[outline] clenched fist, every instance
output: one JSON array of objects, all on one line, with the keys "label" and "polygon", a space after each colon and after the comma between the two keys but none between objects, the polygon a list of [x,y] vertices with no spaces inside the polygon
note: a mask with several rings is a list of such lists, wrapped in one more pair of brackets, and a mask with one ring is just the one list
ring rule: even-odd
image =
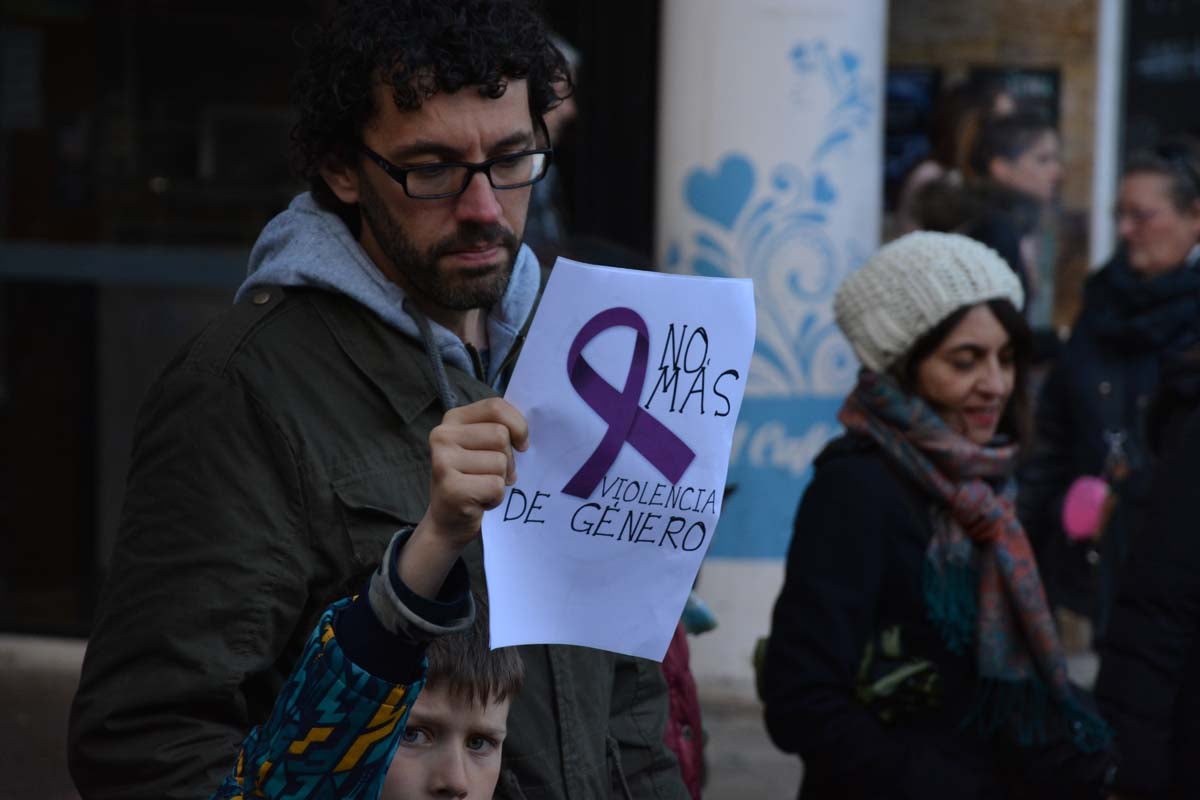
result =
[{"label": "clenched fist", "polygon": [[469,543],[480,534],[483,513],[501,504],[506,488],[516,480],[513,449],[524,451],[528,444],[528,427],[523,417],[511,404],[500,398],[491,398],[450,410],[430,435],[432,466],[430,505],[408,543],[400,552],[398,565],[401,579],[418,594],[428,597],[436,595],[455,560]]}]

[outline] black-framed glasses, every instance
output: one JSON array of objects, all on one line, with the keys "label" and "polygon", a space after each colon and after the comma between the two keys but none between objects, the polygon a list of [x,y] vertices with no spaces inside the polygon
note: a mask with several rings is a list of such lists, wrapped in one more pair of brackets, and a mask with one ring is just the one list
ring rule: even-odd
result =
[{"label": "black-framed glasses", "polygon": [[360,146],[365,155],[401,186],[410,198],[431,200],[455,197],[464,193],[475,173],[483,173],[493,188],[499,190],[517,189],[537,183],[546,176],[554,151],[548,147],[517,152],[500,156],[481,162],[439,162],[407,167],[395,165],[364,144]]}]

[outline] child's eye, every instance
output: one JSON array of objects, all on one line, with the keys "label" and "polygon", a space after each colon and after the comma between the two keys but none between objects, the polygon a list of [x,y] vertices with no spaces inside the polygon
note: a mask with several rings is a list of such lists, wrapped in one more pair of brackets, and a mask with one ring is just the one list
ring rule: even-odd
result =
[{"label": "child's eye", "polygon": [[495,743],[491,738],[480,735],[469,736],[465,744],[469,750],[477,752],[484,752],[488,751],[494,747]]},{"label": "child's eye", "polygon": [[405,729],[401,740],[402,744],[410,746],[418,746],[428,744],[431,740],[429,734],[425,729],[416,727],[410,727]]}]

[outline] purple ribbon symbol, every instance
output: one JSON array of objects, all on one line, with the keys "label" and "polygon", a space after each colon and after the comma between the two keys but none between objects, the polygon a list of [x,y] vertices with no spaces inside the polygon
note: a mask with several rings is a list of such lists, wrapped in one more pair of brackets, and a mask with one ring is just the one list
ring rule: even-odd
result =
[{"label": "purple ribbon symbol", "polygon": [[[581,498],[590,497],[627,442],[672,483],[677,483],[695,457],[695,453],[676,435],[642,408],[639,403],[648,363],[649,337],[646,324],[640,315],[627,307],[614,307],[598,313],[582,327],[570,346],[567,362],[569,380],[577,393],[608,425],[608,429],[595,450],[565,486],[563,492]],[[600,333],[615,327],[628,327],[635,331],[636,338],[632,359],[623,390],[619,392],[593,369],[581,355],[583,348]]]}]

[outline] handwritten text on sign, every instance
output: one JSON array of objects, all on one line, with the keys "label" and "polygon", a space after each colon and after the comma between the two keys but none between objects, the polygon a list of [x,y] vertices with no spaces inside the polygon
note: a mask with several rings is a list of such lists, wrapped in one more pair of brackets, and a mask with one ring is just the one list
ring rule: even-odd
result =
[{"label": "handwritten text on sign", "polygon": [[560,259],[554,270],[505,396],[530,422],[530,449],[517,456],[517,479],[500,506],[484,519],[485,566],[491,600],[493,647],[527,643],[579,644],[655,659],[662,659],[719,517],[730,450],[754,340],[753,290],[750,281],[675,276],[582,265]]}]

